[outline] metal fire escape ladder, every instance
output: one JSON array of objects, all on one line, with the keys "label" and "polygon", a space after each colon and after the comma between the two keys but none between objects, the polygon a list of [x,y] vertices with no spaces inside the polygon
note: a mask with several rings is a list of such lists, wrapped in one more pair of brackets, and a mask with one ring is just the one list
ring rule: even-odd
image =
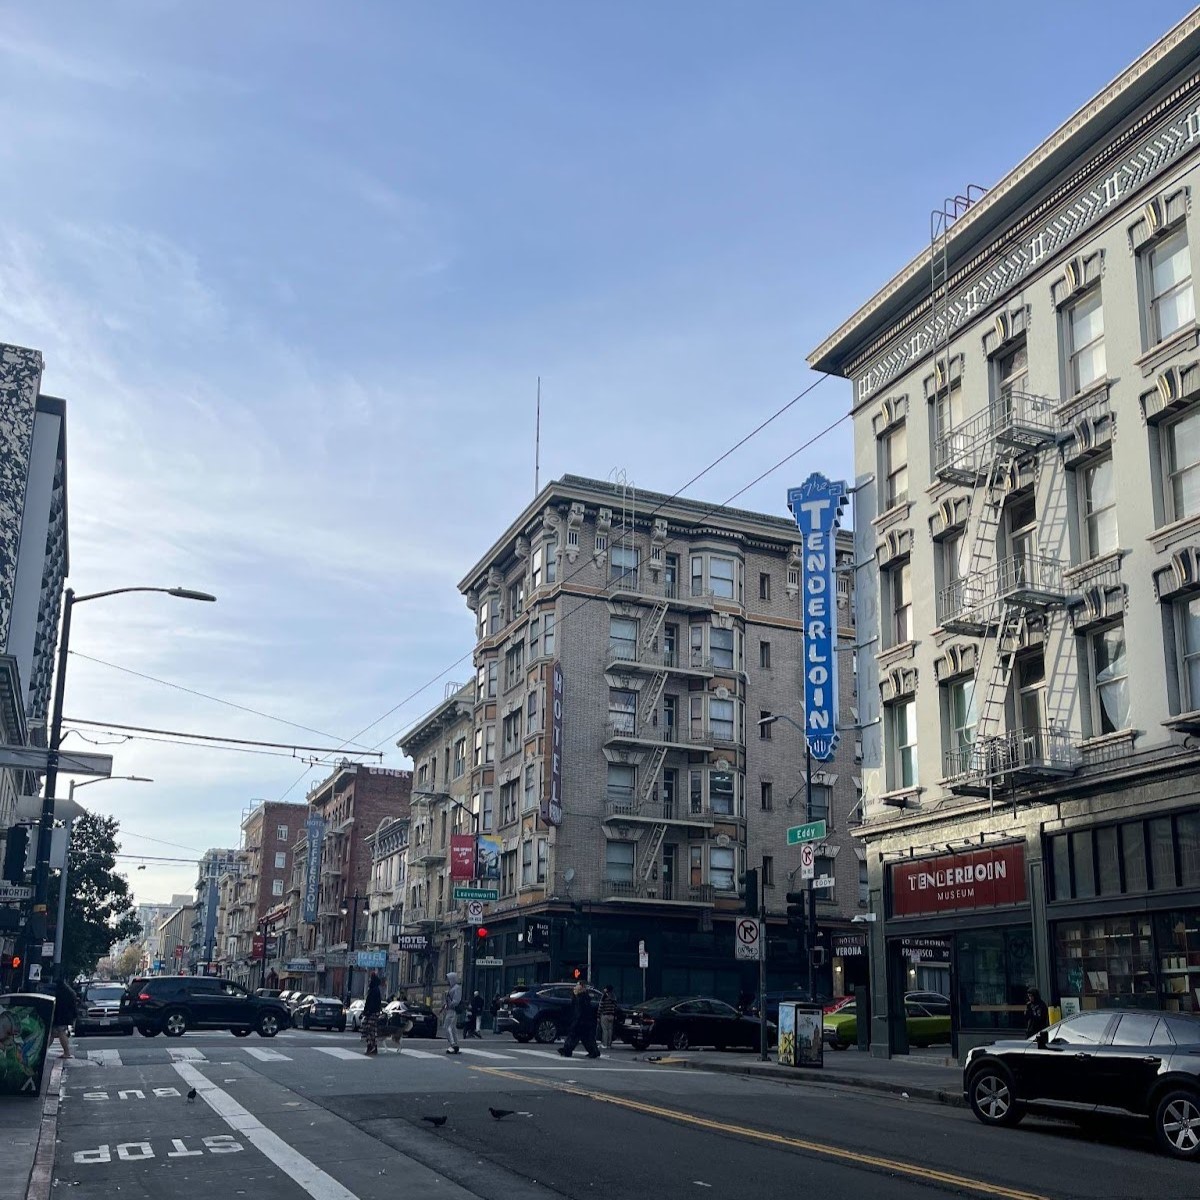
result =
[{"label": "metal fire escape ladder", "polygon": [[649,881],[658,862],[659,855],[667,830],[667,825],[663,823],[657,823],[648,827],[641,840],[642,846],[642,855],[638,869],[639,881],[644,885]]},{"label": "metal fire escape ladder", "polygon": [[1016,452],[1010,447],[989,446],[984,451],[993,455],[986,472],[979,476],[972,492],[969,515],[976,518],[965,585],[964,610],[974,612],[986,622],[994,597],[988,593],[989,570],[997,561],[997,540],[1005,496],[1004,482],[1016,460]]},{"label": "metal fire escape ladder", "polygon": [[646,619],[641,622],[638,641],[639,657],[645,662],[647,655],[658,651],[659,638],[668,609],[668,602],[664,600],[654,600],[652,610]]},{"label": "metal fire escape ladder", "polygon": [[976,741],[982,742],[1003,732],[1005,706],[1016,657],[1021,645],[1027,625],[1027,613],[1023,606],[1002,600],[1000,620],[995,634],[994,649],[987,677],[976,729]]},{"label": "metal fire escape ladder", "polygon": [[659,745],[650,750],[642,759],[640,783],[638,793],[638,810],[640,811],[653,800],[655,791],[658,785],[667,753],[666,745]]},{"label": "metal fire escape ladder", "polygon": [[668,678],[668,672],[660,665],[647,679],[639,697],[640,710],[651,724],[658,728],[660,710],[659,708]]}]

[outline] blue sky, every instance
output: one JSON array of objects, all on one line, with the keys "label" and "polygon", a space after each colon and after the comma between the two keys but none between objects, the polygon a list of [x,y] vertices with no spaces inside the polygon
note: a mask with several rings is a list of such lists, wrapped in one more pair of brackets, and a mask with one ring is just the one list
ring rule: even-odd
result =
[{"label": "blue sky", "polygon": [[[79,608],[71,644],[79,652],[347,739],[470,650],[471,620],[454,584],[531,495],[535,379],[543,377],[543,480],[568,471],[602,477],[619,467],[641,488],[671,492],[813,379],[804,355],[923,247],[931,208],[970,182],[991,185],[1190,9],[1184,2],[862,3],[526,3],[280,2],[186,4],[178,0],[60,0],[52,5],[6,5],[0,36],[0,338],[45,352],[45,390],[68,398],[72,585],[78,590],[176,582],[219,594],[216,607],[137,596]],[[237,842],[240,814],[258,797],[302,799],[301,767],[285,758],[214,753],[135,741],[115,747],[116,771],[154,776],[154,785],[102,784],[82,797],[123,820],[128,851],[170,855]],[[276,741],[324,739],[74,657],[65,709],[79,717]],[[849,385],[832,379],[691,489],[696,498],[723,501],[848,406]],[[740,499],[738,504],[784,514],[786,487],[814,469],[850,472],[847,426]],[[436,702],[460,666],[368,733],[401,766],[394,735]],[[155,864],[130,876],[143,900],[191,888],[192,869]]]}]

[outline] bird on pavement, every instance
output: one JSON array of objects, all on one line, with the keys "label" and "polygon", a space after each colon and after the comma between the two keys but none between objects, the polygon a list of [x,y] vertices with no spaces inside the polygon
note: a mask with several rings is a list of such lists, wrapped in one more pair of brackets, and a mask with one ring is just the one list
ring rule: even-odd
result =
[{"label": "bird on pavement", "polygon": [[507,1116],[512,1114],[515,1110],[500,1109],[489,1106],[489,1111],[492,1117],[496,1120],[500,1120]]},{"label": "bird on pavement", "polygon": [[440,1115],[436,1116],[422,1116],[422,1120],[436,1127],[441,1127],[446,1123],[448,1118],[444,1115]]},{"label": "bird on pavement", "polygon": [[188,1092],[186,1098],[189,1104],[194,1102],[197,1096],[197,1089],[193,1087]]}]

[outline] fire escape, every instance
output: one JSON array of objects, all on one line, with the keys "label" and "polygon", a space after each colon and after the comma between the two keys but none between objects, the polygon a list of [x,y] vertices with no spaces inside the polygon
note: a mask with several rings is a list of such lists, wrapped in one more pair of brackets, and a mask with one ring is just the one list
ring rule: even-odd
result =
[{"label": "fire escape", "polygon": [[[993,797],[997,789],[1013,789],[1073,773],[1079,763],[1074,737],[1064,725],[1047,721],[1036,727],[1007,729],[1006,709],[1017,656],[1026,645],[1031,623],[1047,623],[1055,611],[1064,611],[1070,596],[1059,559],[1007,543],[1007,553],[1001,556],[1005,502],[1023,467],[1057,444],[1058,425],[1055,400],[1015,387],[1002,387],[983,412],[935,431],[934,472],[939,481],[971,489],[964,537],[969,538],[970,554],[963,574],[939,589],[936,615],[941,629],[982,640],[976,662],[974,700],[978,704],[975,734],[970,744],[946,752],[945,773],[952,793]],[[948,246],[952,225],[983,192],[972,187],[931,215],[931,255],[935,388],[950,393],[952,314]]]}]

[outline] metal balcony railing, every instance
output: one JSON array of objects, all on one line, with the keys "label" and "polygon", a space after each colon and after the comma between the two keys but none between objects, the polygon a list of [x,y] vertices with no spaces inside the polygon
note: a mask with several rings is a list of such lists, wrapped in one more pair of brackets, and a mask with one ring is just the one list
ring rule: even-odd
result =
[{"label": "metal balcony railing", "polygon": [[696,650],[680,651],[676,649],[670,650],[653,647],[638,647],[635,643],[609,643],[607,654],[607,664],[635,664],[651,670],[681,670],[711,673],[715,670],[714,658]]},{"label": "metal balcony railing", "polygon": [[648,821],[653,822],[664,821],[684,823],[711,824],[716,819],[712,807],[706,804],[689,803],[655,796],[639,804],[636,795],[625,796],[615,794],[611,788],[606,796],[606,817],[613,820]]},{"label": "metal balcony railing", "polygon": [[1006,557],[981,571],[975,572],[939,590],[937,601],[938,624],[952,630],[961,625],[968,632],[995,619],[1000,601],[1005,601],[1025,607],[1039,610],[1065,605],[1070,601],[1073,591],[1066,581],[1062,560],[1047,555],[1023,553]]},{"label": "metal balcony railing", "polygon": [[1063,725],[1019,728],[995,736],[980,738],[970,745],[947,751],[945,758],[946,774],[951,790],[986,792],[989,788],[1018,786],[1073,774],[1079,768],[1081,757],[1078,737]]},{"label": "metal balcony railing", "polygon": [[1019,390],[1005,389],[988,407],[947,430],[936,435],[934,445],[934,471],[938,478],[948,482],[973,483],[989,466],[994,456],[992,452],[997,443],[1025,454],[1055,440],[1058,420],[1055,400]]},{"label": "metal balcony railing", "polygon": [[625,900],[640,899],[692,904],[712,904],[714,899],[714,890],[711,884],[685,885],[670,881],[663,881],[642,883],[633,881],[610,881],[605,882],[602,888],[607,899]]}]

